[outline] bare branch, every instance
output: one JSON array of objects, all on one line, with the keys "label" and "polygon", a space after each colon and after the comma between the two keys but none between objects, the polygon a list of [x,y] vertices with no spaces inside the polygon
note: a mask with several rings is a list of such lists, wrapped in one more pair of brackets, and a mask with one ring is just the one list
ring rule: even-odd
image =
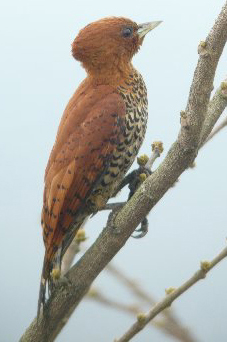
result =
[{"label": "bare branch", "polygon": [[141,288],[137,283],[128,277],[111,263],[109,263],[106,268],[106,270],[110,272],[112,274],[124,284],[139,298],[143,300],[143,302],[148,304],[151,305],[155,304],[155,300],[148,294],[143,290]]},{"label": "bare branch", "polygon": [[124,304],[115,300],[108,298],[104,295],[96,288],[92,288],[88,293],[86,297],[88,299],[90,299],[102,304],[113,308],[119,310],[129,313],[136,314],[141,311],[141,310],[137,304],[136,305],[132,305]]},{"label": "bare branch", "polygon": [[216,127],[215,127],[211,133],[201,146],[202,147],[208,142],[218,133],[225,127],[227,126],[227,117]]},{"label": "bare branch", "polygon": [[[203,127],[200,138],[200,147],[202,147],[209,139],[210,141],[210,137],[207,139],[212,130],[212,129],[222,113],[225,109],[227,105],[227,81],[223,81],[220,86],[214,95],[212,99],[209,104],[207,114],[204,122]],[[215,135],[219,130],[223,128],[224,126],[215,132]]]},{"label": "bare branch", "polygon": [[[106,268],[106,269],[118,279],[132,291],[139,299],[143,301],[144,304],[154,305],[157,302],[143,289],[141,287],[138,283],[131,279],[117,268],[111,263],[109,263]],[[164,321],[165,325],[160,326],[180,340],[186,342],[195,342],[195,338],[190,334],[189,330],[182,326],[181,324],[175,316],[173,310],[164,310],[162,313],[165,318]]]},{"label": "bare branch", "polygon": [[142,313],[137,316],[137,322],[134,323],[123,336],[114,342],[127,342],[131,340],[136,334],[144,328],[146,324],[147,324],[162,311],[166,308],[170,306],[175,299],[176,299],[186,291],[192,286],[200,280],[205,278],[207,273],[216,265],[227,256],[227,247],[222,250],[222,252],[210,262],[205,261],[201,262],[201,266],[199,270],[188,280],[182,285],[178,288],[174,290],[169,294],[161,301],[154,306],[147,314],[142,314]]},{"label": "bare branch", "polygon": [[[99,290],[95,289],[91,289],[86,297],[87,298],[95,301],[100,304],[104,305],[113,309],[119,310],[134,316],[139,314],[142,310],[142,309],[141,305],[137,304],[131,305],[124,304],[115,300],[110,299],[103,295]],[[164,319],[157,321],[158,320],[153,320],[150,322],[152,326],[164,333],[171,336],[180,341],[185,342],[195,342],[195,339],[188,335],[186,329],[177,330],[175,324],[167,319],[165,317]],[[165,312],[164,310],[162,313]]]},{"label": "bare branch", "polygon": [[126,205],[108,221],[107,227],[103,230],[96,242],[92,245],[78,262],[67,274],[68,283],[60,285],[56,288],[47,304],[43,315],[40,315],[38,325],[35,319],[21,338],[21,342],[30,341],[34,342],[43,341],[53,341],[59,326],[59,322],[63,322],[80,302],[88,290],[93,281],[109,262],[124,245],[135,229],[143,219],[163,196],[196,157],[199,146],[201,132],[206,114],[210,96],[213,85],[213,81],[218,61],[221,55],[227,39],[227,4],[226,2],[219,16],[207,38],[205,44],[200,45],[200,55],[191,87],[187,106],[184,114],[181,120],[181,129],[177,141],[173,144],[164,160],[156,171],[149,177],[145,181]]}]

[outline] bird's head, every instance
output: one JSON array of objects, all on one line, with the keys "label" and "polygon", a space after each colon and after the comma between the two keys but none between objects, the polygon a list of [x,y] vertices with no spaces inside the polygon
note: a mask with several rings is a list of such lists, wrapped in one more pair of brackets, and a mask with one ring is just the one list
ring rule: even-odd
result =
[{"label": "bird's head", "polygon": [[92,23],[88,25],[79,32],[72,45],[72,53],[74,58],[82,63],[85,68],[88,72],[99,72],[106,68],[111,66],[112,70],[115,66],[120,69],[129,64],[133,56],[139,49],[146,34],[160,24],[162,21],[158,21],[141,24],[137,24],[129,19],[118,17],[113,17],[109,18],[105,18]]}]

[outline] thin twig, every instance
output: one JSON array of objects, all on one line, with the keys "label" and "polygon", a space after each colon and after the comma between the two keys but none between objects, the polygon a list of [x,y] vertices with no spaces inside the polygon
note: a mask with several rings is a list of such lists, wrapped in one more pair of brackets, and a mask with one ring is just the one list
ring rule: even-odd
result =
[{"label": "thin twig", "polygon": [[155,304],[155,300],[147,293],[143,290],[141,288],[135,281],[131,279],[123,273],[120,269],[115,267],[113,264],[114,263],[109,263],[106,268],[106,270],[110,272],[113,275],[120,281],[124,284],[139,298],[143,300],[143,302],[148,304],[151,305]]},{"label": "thin twig", "polygon": [[200,136],[200,147],[201,147],[208,141],[208,137],[217,121],[222,113],[223,113],[227,105],[227,80],[224,80],[219,87],[213,96],[208,106],[207,114],[205,118],[202,130]]},{"label": "thin twig", "polygon": [[146,168],[151,171],[151,169],[155,161],[159,156],[160,158],[160,156],[163,151],[163,143],[160,141],[156,141],[152,143],[152,154],[148,161],[147,162],[145,166],[145,168]]},{"label": "thin twig", "polygon": [[83,224],[81,226],[66,252],[63,258],[61,268],[61,275],[64,276],[69,270],[73,262],[76,255],[77,254],[80,252],[80,247],[81,243],[85,241],[87,238],[85,234],[84,226],[85,226],[87,220],[85,220]]},{"label": "thin twig", "polygon": [[175,300],[192,286],[200,280],[205,278],[207,273],[216,265],[227,256],[227,247],[222,250],[222,251],[219,255],[214,258],[211,262],[206,262],[208,261],[201,262],[201,266],[199,270],[188,280],[182,285],[169,294],[162,300],[158,303],[146,314],[140,314],[137,316],[137,320],[127,331],[124,335],[114,342],[127,342],[131,340],[136,334],[144,328],[146,324],[147,324],[162,311],[170,306],[174,300]]},{"label": "thin twig", "polygon": [[[152,325],[164,332],[173,336],[183,342],[196,342],[195,338],[191,336],[190,332],[180,324],[179,320],[173,314],[172,310],[164,310],[162,313],[165,318],[162,322],[153,322]],[[128,287],[140,300],[142,299],[144,304],[151,305],[155,304],[155,300],[138,285],[135,281],[131,279],[122,272],[111,263],[109,263],[106,268],[107,272],[108,271],[120,281]],[[92,289],[88,293],[87,297],[108,306],[134,315],[141,312],[141,307],[137,305],[127,305],[110,299],[104,296],[100,291]],[[80,250],[80,244],[77,239],[74,239],[67,251],[64,257],[63,262],[62,274],[64,275],[67,270],[71,267],[73,260],[75,256]],[[64,320],[61,326],[62,328],[68,320]]]},{"label": "thin twig", "polygon": [[[124,273],[120,269],[115,267],[112,263],[109,263],[106,268],[106,269],[120,281],[129,289],[141,300],[142,300],[144,304],[153,305],[157,302],[143,289],[141,287],[137,282],[131,279]],[[164,328],[177,338],[182,341],[187,342],[195,342],[196,340],[191,334],[189,330],[183,326],[175,316],[172,309],[163,311],[162,313],[165,318],[164,323],[165,321],[165,326],[161,326]]]},{"label": "thin twig", "polygon": [[63,258],[61,268],[61,276],[63,276],[67,273],[71,266],[73,262],[76,255],[80,252],[80,248],[79,244],[75,238],[74,238],[72,242],[66,252]]},{"label": "thin twig", "polygon": [[202,147],[208,142],[218,133],[225,127],[227,126],[227,116],[218,126],[217,124],[217,128],[216,126],[208,137],[203,143],[201,146]]},{"label": "thin twig", "polygon": [[[103,295],[103,293],[95,288],[95,289],[92,288],[89,292],[86,298],[93,300],[100,304],[104,305],[113,309],[119,310],[126,313],[134,316],[139,314],[142,310],[142,309],[141,305],[136,304],[132,305],[128,305],[118,301],[110,299]],[[165,318],[161,320],[152,320],[150,323],[151,326],[154,327],[164,333],[171,336],[180,341],[185,342],[191,342],[195,341],[194,339],[187,337],[186,333],[187,331],[180,330],[176,330],[176,326],[170,321]]]}]

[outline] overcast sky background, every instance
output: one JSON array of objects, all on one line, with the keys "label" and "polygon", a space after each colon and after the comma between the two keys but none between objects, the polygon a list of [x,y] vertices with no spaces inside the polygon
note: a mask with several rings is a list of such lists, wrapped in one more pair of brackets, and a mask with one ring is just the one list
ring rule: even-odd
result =
[{"label": "overcast sky background", "polygon": [[[80,29],[90,22],[106,16],[126,16],[140,23],[155,20],[163,20],[162,24],[147,36],[139,53],[134,59],[134,64],[144,77],[147,85],[149,97],[149,121],[146,138],[140,152],[149,154],[151,141],[162,140],[165,148],[164,155],[176,138],[180,127],[180,111],[185,109],[190,85],[198,57],[197,48],[199,41],[205,39],[225,0],[181,0],[97,1],[9,0],[1,3],[0,15],[1,55],[0,71],[1,89],[0,111],[1,115],[0,136],[1,179],[0,216],[1,237],[0,241],[1,265],[0,298],[0,342],[10,342],[17,341],[36,314],[40,276],[44,252],[40,223],[44,171],[62,113],[69,99],[85,75],[83,69],[71,56],[71,43]],[[157,299],[161,299],[169,286],[179,286],[198,269],[201,260],[213,258],[226,244],[226,189],[227,185],[226,130],[222,132],[202,149],[197,160],[197,167],[184,173],[176,187],[170,190],[149,214],[149,234],[141,240],[129,239],[125,247],[118,253],[113,262],[127,274],[136,279]],[[181,320],[201,342],[227,341],[226,311],[227,305],[227,284],[226,269],[226,259],[212,271],[206,279],[195,286],[174,303],[172,307]],[[125,314],[85,300],[80,305],[59,337],[57,342],[86,341],[108,342],[121,335],[135,319]],[[111,277],[104,272],[95,282],[96,287],[101,289],[106,296],[127,303],[134,302],[129,292],[124,289]],[[88,245],[92,243],[105,225],[107,215],[99,214],[87,224]],[[138,342],[154,341],[159,342],[169,342],[174,340],[147,326],[133,341]],[[219,63],[214,85],[216,89],[227,72],[227,50]],[[122,192],[120,199],[126,197],[127,192]]]}]

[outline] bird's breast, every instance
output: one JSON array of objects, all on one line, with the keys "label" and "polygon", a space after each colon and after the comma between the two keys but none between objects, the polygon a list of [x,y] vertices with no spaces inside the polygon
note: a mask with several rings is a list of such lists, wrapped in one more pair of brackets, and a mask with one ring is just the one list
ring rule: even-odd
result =
[{"label": "bird's breast", "polygon": [[128,170],[137,155],[143,141],[145,135],[147,123],[148,113],[148,109],[147,92],[145,84],[141,75],[137,72],[134,72],[124,83],[124,85],[120,85],[118,89],[120,94],[125,102],[126,108],[126,113],[124,125],[122,132],[121,140],[115,151],[114,155],[121,155],[122,171],[125,174]]},{"label": "bird's breast", "polygon": [[147,92],[145,84],[141,75],[137,72],[136,72],[118,86],[118,91],[125,103],[126,109],[126,114],[124,119],[123,119],[121,132],[118,144],[116,144],[116,147],[110,160],[108,166],[100,180],[99,184],[94,191],[94,193],[101,193],[104,202],[108,200],[115,191],[121,181],[133,162],[140,148],[144,138],[146,130],[148,114],[148,109]]}]

